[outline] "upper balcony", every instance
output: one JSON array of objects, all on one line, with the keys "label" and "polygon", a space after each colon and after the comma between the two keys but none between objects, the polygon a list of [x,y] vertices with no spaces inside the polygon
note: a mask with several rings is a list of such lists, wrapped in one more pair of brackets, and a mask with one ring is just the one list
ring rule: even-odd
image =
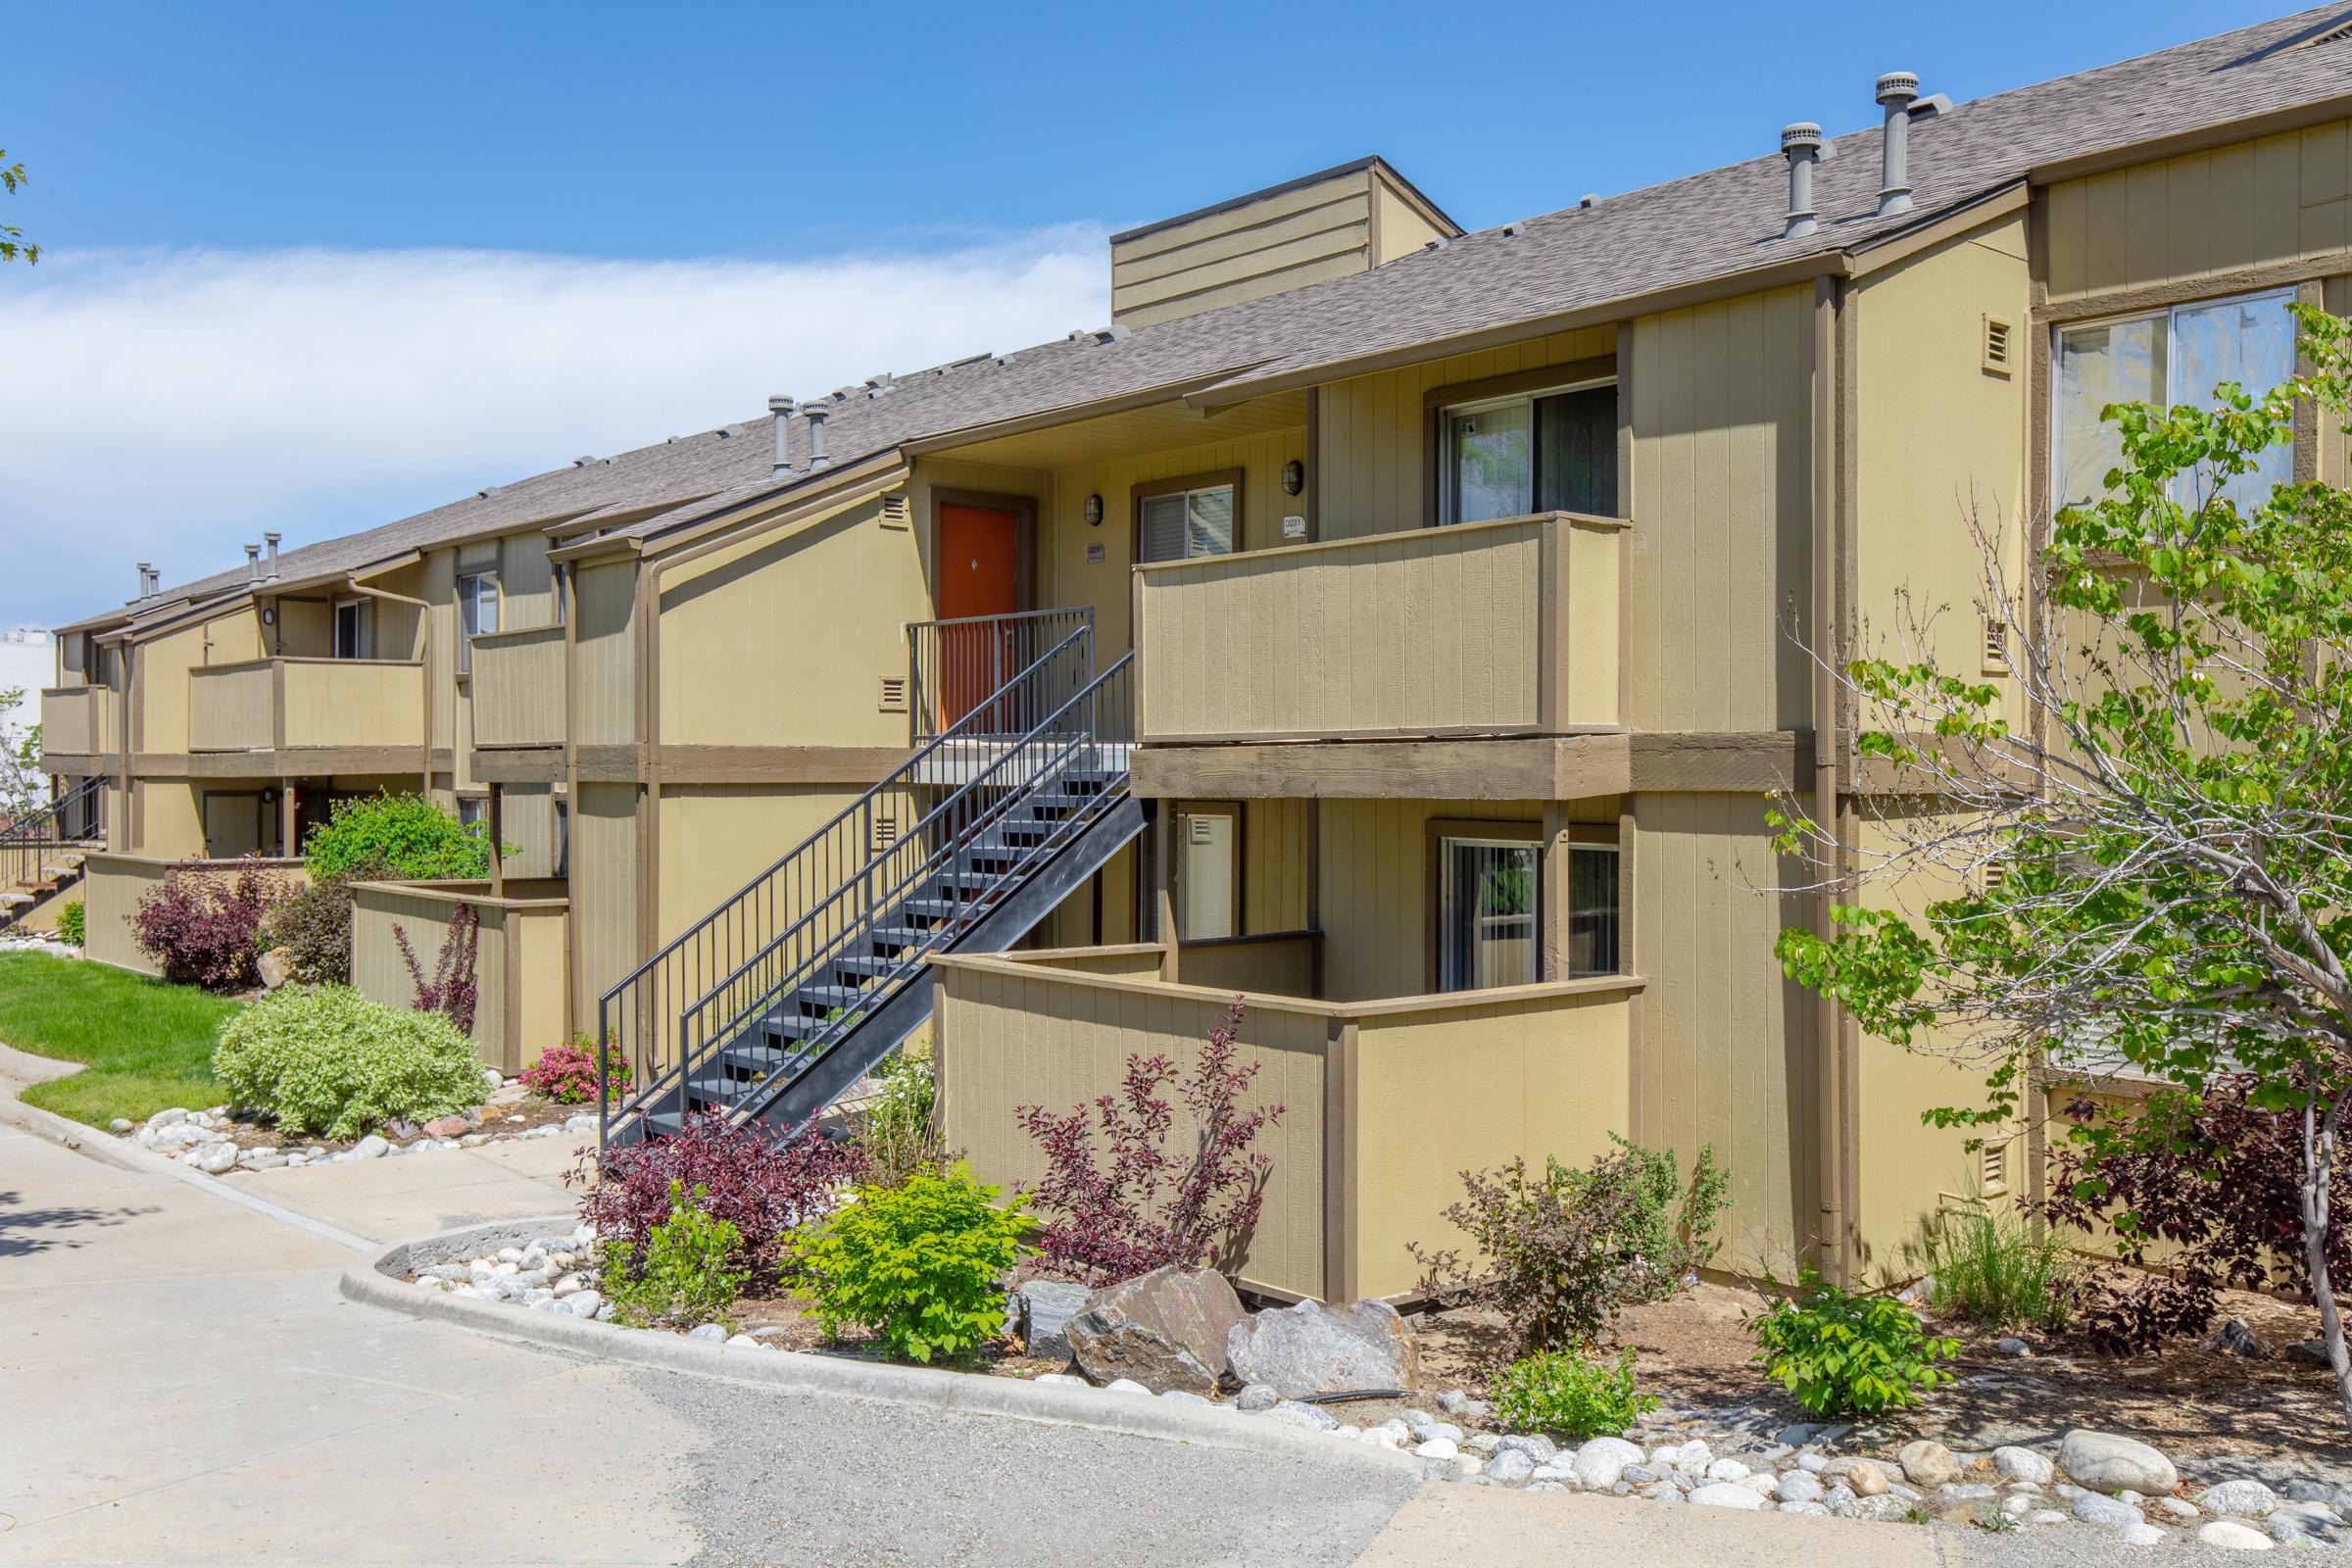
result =
[{"label": "upper balcony", "polygon": [[1620,727],[1622,519],[1549,514],[1145,565],[1136,571],[1140,738],[1145,750],[1261,743],[1556,738],[1616,732]]},{"label": "upper balcony", "polygon": [[497,750],[561,747],[565,739],[565,630],[554,624],[476,635],[471,640],[472,745],[477,749]]},{"label": "upper balcony", "polygon": [[423,665],[416,661],[276,658],[197,668],[189,672],[188,750],[196,754],[266,753],[293,750],[361,754],[400,752],[407,756],[381,760],[404,768],[411,765],[425,742]]},{"label": "upper balcony", "polygon": [[96,758],[120,746],[114,723],[114,694],[106,686],[84,686],[45,689],[41,692],[40,714],[44,753],[51,758]]}]

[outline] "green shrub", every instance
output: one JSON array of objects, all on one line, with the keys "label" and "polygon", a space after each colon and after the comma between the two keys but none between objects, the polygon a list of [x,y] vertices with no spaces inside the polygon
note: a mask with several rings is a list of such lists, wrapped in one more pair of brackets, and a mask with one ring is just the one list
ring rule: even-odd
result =
[{"label": "green shrub", "polygon": [[978,1183],[961,1164],[944,1173],[916,1173],[899,1189],[865,1186],[808,1244],[804,1262],[817,1321],[830,1336],[853,1324],[869,1330],[891,1357],[924,1362],[966,1359],[1003,1329],[1004,1294],[999,1278],[1030,1250],[1021,1238],[1037,1223],[1021,1210],[1026,1199],[1017,1196],[1003,1210],[993,1206],[1000,1190]]},{"label": "green shrub", "polygon": [[1767,1313],[1747,1319],[1769,1376],[1782,1383],[1808,1412],[1817,1416],[1875,1415],[1886,1409],[1909,1405],[1955,1375],[1936,1364],[1958,1354],[1958,1340],[1929,1337],[1919,1316],[1892,1296],[1854,1294],[1824,1282],[1809,1268],[1804,1271],[1798,1296],[1776,1303]]},{"label": "green shrub", "polygon": [[60,909],[57,931],[60,941],[76,949],[85,945],[85,903],[80,900],[73,900],[65,903]]},{"label": "green shrub", "polygon": [[350,883],[376,874],[364,868],[358,872],[327,875],[315,880],[272,908],[268,918],[262,942],[265,949],[285,948],[290,955],[292,978],[306,985],[348,984],[350,980],[353,908]]},{"label": "green shrub", "polygon": [[2034,1226],[2016,1214],[1997,1213],[1980,1201],[1957,1210],[1937,1214],[1925,1222],[1919,1255],[1932,1280],[1931,1298],[1936,1306],[1991,1329],[2029,1328],[2054,1334],[2066,1329],[2078,1295],[2078,1265],[2051,1226]]},{"label": "green shrub", "polygon": [[1581,1442],[1598,1436],[1621,1436],[1660,1400],[1637,1390],[1634,1351],[1628,1350],[1614,1363],[1589,1357],[1577,1350],[1540,1351],[1510,1364],[1497,1379],[1493,1391],[1496,1414],[1513,1431],[1553,1435]]},{"label": "green shrub", "polygon": [[608,1241],[601,1250],[599,1281],[621,1320],[642,1327],[667,1323],[694,1326],[715,1320],[743,1294],[749,1272],[727,1267],[727,1260],[741,1250],[744,1240],[738,1226],[706,1210],[707,1189],[697,1186],[689,1197],[675,1179],[669,1185],[670,1215],[650,1230],[642,1253],[627,1241]]},{"label": "green shrub", "polygon": [[257,1002],[225,1025],[212,1063],[234,1104],[270,1114],[282,1130],[357,1140],[395,1116],[420,1120],[477,1106],[486,1095],[482,1069],[469,1040],[442,1016],[399,1010],[371,1002],[348,987],[287,987]]},{"label": "green shrub", "polygon": [[879,1088],[858,1113],[854,1136],[868,1159],[870,1183],[885,1187],[900,1187],[918,1172],[937,1168],[943,1161],[941,1140],[933,1119],[936,1089],[929,1061],[901,1052],[888,1060],[878,1073]]},{"label": "green shrub", "polygon": [[328,821],[313,827],[304,845],[306,867],[314,881],[358,875],[409,880],[479,879],[489,876],[491,844],[484,823],[465,824],[434,802],[418,795],[383,795],[335,802]]}]

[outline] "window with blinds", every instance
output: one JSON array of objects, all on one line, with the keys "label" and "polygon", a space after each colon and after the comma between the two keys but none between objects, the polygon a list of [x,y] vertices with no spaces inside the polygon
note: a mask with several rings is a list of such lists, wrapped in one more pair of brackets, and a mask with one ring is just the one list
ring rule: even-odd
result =
[{"label": "window with blinds", "polygon": [[1228,484],[1147,496],[1141,499],[1141,558],[1147,562],[1164,562],[1234,553],[1236,508],[1234,487]]},{"label": "window with blinds", "polygon": [[1539,848],[1535,843],[1447,837],[1442,841],[1441,866],[1439,989],[1446,993],[1534,983],[1539,973]]}]

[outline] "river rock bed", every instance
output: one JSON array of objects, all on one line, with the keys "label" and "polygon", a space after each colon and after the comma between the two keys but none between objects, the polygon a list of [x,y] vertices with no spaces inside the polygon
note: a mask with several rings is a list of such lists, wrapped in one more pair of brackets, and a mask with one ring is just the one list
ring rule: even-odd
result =
[{"label": "river rock bed", "polygon": [[475,1147],[492,1143],[597,1135],[596,1112],[536,1102],[520,1084],[506,1081],[493,1069],[483,1069],[488,1098],[476,1112],[434,1119],[418,1126],[399,1121],[349,1144],[283,1136],[269,1124],[236,1114],[231,1106],[167,1108],[138,1124],[119,1117],[108,1128],[116,1135],[205,1173],[219,1175],[367,1160]]}]

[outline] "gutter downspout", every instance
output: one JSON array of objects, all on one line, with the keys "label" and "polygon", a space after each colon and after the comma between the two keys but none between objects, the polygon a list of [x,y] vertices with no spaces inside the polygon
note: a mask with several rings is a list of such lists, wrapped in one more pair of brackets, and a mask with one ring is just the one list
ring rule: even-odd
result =
[{"label": "gutter downspout", "polygon": [[419,611],[420,675],[420,720],[422,731],[420,769],[420,793],[428,802],[432,797],[432,689],[430,663],[432,637],[431,606],[430,602],[365,585],[356,574],[346,577],[346,586],[355,593],[374,599],[412,606]]},{"label": "gutter downspout", "polygon": [[[1838,591],[1839,480],[1844,434],[1839,427],[1841,364],[1839,354],[1842,288],[1838,278],[1817,278],[1814,293],[1814,339],[1811,568],[1814,640],[1812,810],[1815,822],[1832,840],[1815,874],[1825,883],[1815,902],[1816,930],[1826,938],[1835,933],[1830,916],[1836,896],[1829,885],[1844,869],[1838,776],[1839,758],[1838,662],[1843,654]],[[1847,1115],[1841,1045],[1842,1009],[1832,997],[1817,996],[1814,1011],[1818,1120],[1819,1268],[1826,1281],[1847,1283],[1843,1155]]]}]

